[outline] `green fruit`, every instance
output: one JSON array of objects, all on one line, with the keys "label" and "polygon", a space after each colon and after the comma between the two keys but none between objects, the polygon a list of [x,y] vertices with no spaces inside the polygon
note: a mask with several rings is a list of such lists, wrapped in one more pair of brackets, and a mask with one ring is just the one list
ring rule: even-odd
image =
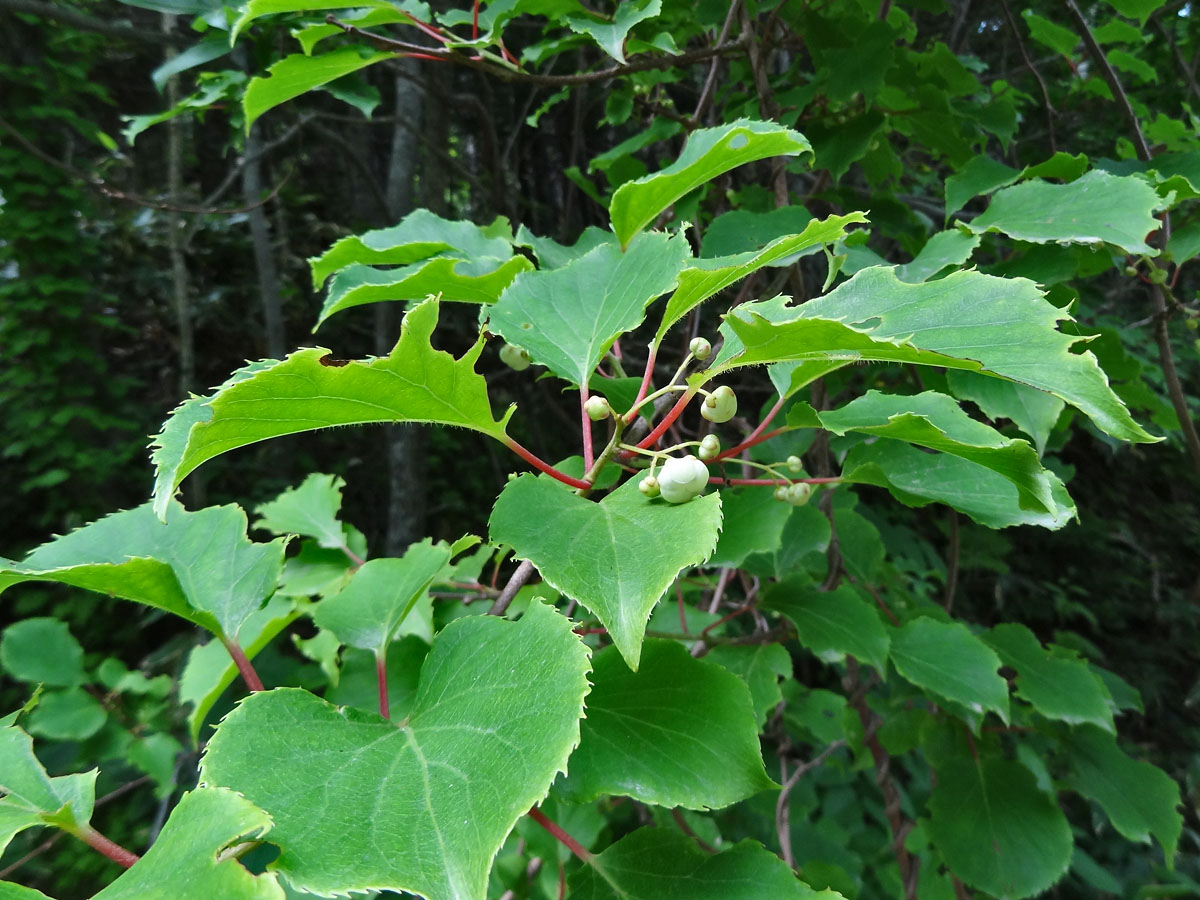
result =
[{"label": "green fruit", "polygon": [[689,351],[694,358],[702,361],[706,359],[710,356],[712,348],[710,343],[706,338],[698,337],[692,340],[689,345]]},{"label": "green fruit", "polygon": [[795,473],[799,473],[803,471],[803,464],[801,458],[795,455],[790,455],[785,462],[790,472]]},{"label": "green fruit", "polygon": [[721,450],[720,442],[716,435],[708,434],[701,440],[697,455],[701,460],[707,462],[713,460],[720,454]]},{"label": "green fruit", "polygon": [[812,495],[813,491],[812,485],[804,482],[796,482],[787,487],[786,492],[787,493],[786,502],[794,506],[802,506],[808,503]]},{"label": "green fruit", "polygon": [[522,371],[528,368],[532,362],[530,354],[524,349],[516,345],[507,343],[499,350],[499,357],[501,361],[515,371]]},{"label": "green fruit", "polygon": [[609,417],[612,412],[609,402],[604,396],[590,396],[583,406],[588,417],[593,421],[601,421]]},{"label": "green fruit", "polygon": [[729,421],[737,413],[737,399],[733,389],[726,385],[722,385],[709,394],[701,408],[701,416],[711,422],[719,424]]},{"label": "green fruit", "polygon": [[660,469],[657,480],[661,496],[670,503],[677,504],[686,502],[701,494],[708,483],[709,471],[703,462],[694,456],[668,457]]},{"label": "green fruit", "polygon": [[639,491],[649,498],[653,498],[659,496],[660,490],[659,480],[654,475],[647,475],[639,484]]}]

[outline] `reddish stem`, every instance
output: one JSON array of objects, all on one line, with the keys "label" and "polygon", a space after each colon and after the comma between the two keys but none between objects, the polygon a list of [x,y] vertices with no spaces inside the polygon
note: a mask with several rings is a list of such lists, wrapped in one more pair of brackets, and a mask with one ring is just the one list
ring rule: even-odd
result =
[{"label": "reddish stem", "polygon": [[75,836],[106,857],[112,860],[125,868],[129,868],[139,861],[140,857],[101,834],[88,824],[77,832],[73,832]]},{"label": "reddish stem", "polygon": [[[415,27],[422,31],[431,37],[443,43],[447,43],[449,39],[429,24],[409,13],[405,13]],[[434,59],[439,57],[430,57]]]},{"label": "reddish stem", "polygon": [[752,604],[746,604],[733,612],[710,624],[703,629],[701,633],[702,639],[712,629],[734,618],[752,610],[754,608]]},{"label": "reddish stem", "polygon": [[565,474],[561,472],[542,460],[512,438],[506,438],[505,443],[509,448],[536,468],[565,484],[578,489],[590,489],[592,484]]},{"label": "reddish stem", "polygon": [[719,476],[714,476],[709,479],[709,484],[728,485],[750,485],[755,486],[786,485],[796,483],[820,484],[839,483],[843,480],[840,476],[796,479],[796,480],[760,478],[727,478]]},{"label": "reddish stem", "polygon": [[683,394],[672,408],[654,429],[637,445],[639,449],[647,449],[655,444],[682,413],[695,394],[689,390]]},{"label": "reddish stem", "polygon": [[782,395],[775,404],[749,436],[741,443],[719,454],[716,459],[719,461],[723,459],[738,455],[742,450],[764,441],[778,434],[782,433],[783,429],[776,429],[764,437],[760,437],[767,426],[782,408],[786,400]]},{"label": "reddish stem", "polygon": [[565,846],[579,859],[585,863],[590,863],[592,854],[559,826],[548,818],[536,807],[532,807],[528,814],[532,819],[544,828],[561,843]]},{"label": "reddish stem", "polygon": [[472,34],[472,39],[474,40],[478,38],[479,28],[478,29],[479,6],[479,0],[474,0],[473,7]]},{"label": "reddish stem", "polygon": [[445,57],[443,57],[421,53],[405,53],[400,55],[404,58],[428,60],[442,62],[446,61]]},{"label": "reddish stem", "polygon": [[380,714],[385,718],[390,718],[390,710],[387,679],[386,660],[386,647],[376,653],[376,672],[377,678]]},{"label": "reddish stem", "polygon": [[591,427],[591,420],[587,412],[586,405],[589,398],[588,386],[585,384],[580,386],[580,402],[581,424],[584,465],[585,472],[590,470],[594,463],[593,437]]},{"label": "reddish stem", "polygon": [[648,349],[648,356],[642,382],[633,405],[626,419],[626,425],[631,424],[637,415],[636,410],[648,393],[656,358],[657,347],[651,343]]},{"label": "reddish stem", "polygon": [[263,684],[245,653],[236,640],[223,638],[223,642],[231,656],[248,689],[252,692],[259,692],[264,690]]},{"label": "reddish stem", "polygon": [[761,435],[758,430],[754,434],[735,446],[719,454],[714,461],[720,461],[740,455],[742,451],[756,445],[764,442],[785,432],[787,429],[783,428],[779,428]]}]

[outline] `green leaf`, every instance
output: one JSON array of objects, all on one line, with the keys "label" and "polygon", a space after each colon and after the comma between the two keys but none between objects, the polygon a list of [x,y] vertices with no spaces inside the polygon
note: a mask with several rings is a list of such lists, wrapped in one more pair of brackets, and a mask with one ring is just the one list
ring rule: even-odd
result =
[{"label": "green leaf", "polygon": [[706,378],[737,366],[792,360],[834,360],[844,363],[860,359],[927,364],[979,372],[1023,383],[1051,393],[1082,410],[1104,431],[1123,440],[1150,442],[1157,440],[1137,425],[1111,389],[1093,354],[1069,352],[1079,338],[1059,332],[1054,326],[1065,314],[1048,302],[1032,282],[1022,279],[1005,279],[972,271],[957,272],[937,281],[911,285],[900,282],[891,268],[876,267],[863,270],[831,292],[800,306],[770,311],[776,322],[758,314],[757,303],[738,307],[726,317],[726,323],[742,344],[742,352],[729,362],[703,373]]},{"label": "green leaf", "polygon": [[746,252],[730,256],[692,260],[680,274],[678,286],[668,301],[654,343],[658,346],[672,325],[705,300],[749,274],[765,266],[781,264],[808,249],[831,243],[845,236],[847,224],[867,222],[866,217],[859,211],[843,216],[832,216],[824,220],[812,220],[801,233],[778,238],[760,250]]},{"label": "green leaf", "polygon": [[1163,5],[1164,0],[1106,0],[1107,4],[1126,17],[1138,20],[1140,25],[1144,26],[1148,16]]},{"label": "green leaf", "polygon": [[288,56],[277,62],[268,69],[269,78],[254,77],[247,86],[243,99],[247,133],[255,120],[269,110],[310,90],[380,61],[397,58],[400,54],[383,52],[363,54],[357,47],[347,46],[319,56],[296,54]]},{"label": "green leaf", "polygon": [[1014,183],[1022,174],[1020,170],[1012,168],[986,156],[976,156],[955,172],[947,177],[945,185],[946,211],[946,219],[959,210],[973,197],[991,192]]},{"label": "green leaf", "polygon": [[704,854],[695,842],[676,829],[660,828],[639,828],[609,847],[568,880],[569,896],[574,900],[665,900],[670,897],[698,900],[844,900],[841,894],[831,891],[815,891],[796,878],[791,868],[778,857],[754,841],[745,840],[716,855]]},{"label": "green leaf", "polygon": [[1162,770],[1147,762],[1133,760],[1121,750],[1112,734],[1090,724],[1071,729],[1063,741],[1074,772],[1068,783],[1077,792],[1097,802],[1103,809],[1117,831],[1129,840],[1149,843],[1152,835],[1162,847],[1168,867],[1172,865],[1182,830],[1183,821],[1178,809],[1180,798],[1179,786]]},{"label": "green leaf", "polygon": [[616,338],[641,324],[647,304],[673,288],[690,250],[685,238],[652,232],[639,237],[624,251],[612,244],[601,245],[560,268],[520,274],[490,310],[489,329],[528,351],[535,362],[548,366],[553,373],[577,386],[586,384],[593,371]]},{"label": "green leaf", "polygon": [[273,437],[337,425],[411,421],[464,426],[502,441],[513,407],[499,420],[493,420],[485,380],[473,370],[483,345],[480,341],[459,359],[431,347],[430,338],[438,320],[438,300],[431,298],[412,309],[404,318],[400,339],[388,357],[327,365],[329,352],[319,347],[297,351],[281,362],[253,363],[207,398],[192,398],[175,411],[156,440],[153,457],[156,467],[155,510],[161,517],[179,482],[202,463],[227,451]]},{"label": "green leaf", "polygon": [[741,645],[721,644],[711,648],[703,657],[704,661],[717,664],[739,676],[746,682],[752,697],[757,724],[760,731],[766,723],[768,716],[777,706],[782,698],[779,680],[791,678],[793,669],[792,660],[787,650],[778,642],[753,645]]},{"label": "green leaf", "polygon": [[157,839],[141,860],[92,899],[97,900],[147,900],[170,897],[218,897],[222,900],[285,900],[285,893],[272,872],[255,876],[235,858],[225,858],[221,851],[240,841],[259,839],[271,829],[271,818],[244,798],[227,789],[206,787],[186,793],[172,812]]},{"label": "green leaf", "polygon": [[84,689],[76,687],[64,690],[46,691],[37,706],[29,715],[27,726],[30,733],[38,737],[59,741],[82,741],[96,734],[105,724],[109,715],[99,701]]},{"label": "green leaf", "polygon": [[0,845],[1,853],[13,836],[29,827],[51,824],[76,832],[87,827],[94,808],[97,769],[84,773],[50,777],[34,754],[32,738],[18,726],[10,725],[0,729],[0,795]]},{"label": "green leaf", "polygon": [[570,16],[565,18],[564,23],[574,32],[588,35],[603,49],[621,65],[625,65],[624,44],[630,30],[640,22],[658,16],[661,10],[661,0],[623,0],[618,4],[611,23],[594,21],[594,19],[581,16]]},{"label": "green leaf", "polygon": [[997,652],[1004,664],[1016,670],[1016,694],[1045,716],[1072,724],[1091,723],[1109,732],[1115,732],[1108,692],[1101,680],[1091,672],[1083,661],[1056,657],[1047,652],[1028,628],[1019,624],[1000,624],[982,636],[983,640]]},{"label": "green leaf", "polygon": [[954,400],[945,394],[929,391],[916,395],[898,395],[870,391],[843,407],[817,414],[823,427],[837,435],[844,435],[852,431],[906,442],[962,458],[999,474],[1016,486],[1022,508],[1053,512],[1057,508],[1052,493],[1051,473],[1043,468],[1034,449],[1024,440],[1006,438],[994,429],[968,416]]},{"label": "green leaf", "polygon": [[453,621],[439,634],[423,669],[417,698],[409,721],[401,727],[372,713],[335,707],[297,688],[254,693],[228,715],[208,745],[201,777],[207,783],[231,787],[265,810],[276,822],[269,838],[282,849],[274,866],[296,889],[326,895],[371,889],[405,890],[433,898],[484,899],[491,862],[517,819],[544,796],[578,740],[588,665],[587,652],[565,617],[535,601],[517,624],[496,617],[470,616]]},{"label": "green leaf", "polygon": [[514,256],[504,259],[485,257],[463,260],[447,254],[396,269],[383,270],[357,265],[343,269],[334,276],[317,322],[317,327],[331,316],[346,309],[377,302],[407,300],[421,300],[431,295],[438,295],[442,300],[484,304],[494,304],[518,274],[532,269],[532,265],[524,256]]},{"label": "green leaf", "polygon": [[[54,900],[37,890],[9,882],[0,882],[0,900]],[[0,836],[4,833],[3,825],[0,825]]]},{"label": "green leaf", "polygon": [[72,636],[66,623],[58,619],[47,617],[36,617],[14,623],[6,628],[0,641],[0,666],[11,678],[30,683],[43,683],[49,686],[77,686],[85,681],[83,666],[83,649],[76,639]]},{"label": "green leaf", "polygon": [[1060,479],[1050,471],[1046,473],[1054,508],[1050,511],[1029,510],[1022,507],[1016,487],[1005,477],[963,458],[947,454],[927,454],[913,447],[893,442],[856,445],[847,455],[842,471],[842,481],[885,487],[899,500],[909,506],[922,507],[931,502],[942,502],[966,514],[979,524],[996,529],[1019,525],[1035,525],[1053,530],[1061,529],[1076,517],[1076,508]]},{"label": "green leaf", "polygon": [[[250,22],[267,15],[286,13],[316,11],[348,8],[345,0],[249,0],[230,31],[229,40],[231,45]],[[414,0],[400,0],[394,4],[385,0],[354,0],[352,5],[356,8],[391,9],[397,6],[428,22],[431,16],[428,4]]]},{"label": "green leaf", "polygon": [[1065,181],[1074,181],[1085,173],[1089,164],[1089,159],[1085,153],[1071,154],[1062,151],[1057,151],[1044,162],[1027,166],[1021,173],[1021,179],[1042,178],[1056,178]]},{"label": "green leaf", "polygon": [[320,547],[339,550],[347,545],[342,524],[337,518],[341,506],[344,481],[340,476],[311,473],[299,487],[286,489],[273,500],[259,505],[254,509],[259,517],[254,524],[255,529],[264,529],[278,535],[295,534],[305,535],[316,539]]},{"label": "green leaf", "polygon": [[973,402],[991,419],[1007,418],[1032,438],[1040,456],[1044,452],[1049,436],[1065,405],[1061,399],[1053,395],[1017,382],[1001,380],[962,370],[947,371],[949,389],[956,397]]},{"label": "green leaf", "polygon": [[559,268],[575,260],[602,244],[616,244],[616,236],[611,232],[593,225],[586,228],[573,245],[568,246],[560,244],[552,239],[535,235],[521,224],[516,237],[515,244],[532,250],[538,262],[539,270],[545,270]]},{"label": "green leaf", "polygon": [[922,249],[912,261],[896,268],[896,275],[902,281],[913,283],[928,280],[949,266],[960,266],[968,259],[981,242],[979,236],[955,228],[932,235]]},{"label": "green leaf", "polygon": [[1105,53],[1107,60],[1113,67],[1127,74],[1134,75],[1138,81],[1149,83],[1158,83],[1158,73],[1153,66],[1124,49],[1114,48]]},{"label": "green leaf", "polygon": [[800,234],[817,222],[802,205],[789,205],[764,212],[754,212],[744,209],[735,209],[717,216],[704,230],[701,241],[700,258],[714,258],[761,250],[781,238]]},{"label": "green leaf", "polygon": [[[407,719],[411,712],[417,693],[421,668],[429,652],[429,644],[417,636],[408,635],[389,646],[386,662],[386,672],[390,718],[397,722]],[[346,647],[342,654],[342,663],[335,686],[326,690],[324,696],[327,701],[338,706],[350,706],[365,710],[378,710],[379,703],[377,661],[375,654]]]},{"label": "green leaf", "polygon": [[584,803],[606,795],[625,795],[648,804],[695,809],[721,808],[776,786],[766,774],[761,755],[752,699],[746,683],[717,665],[693,658],[685,647],[675,641],[649,639],[643,647],[640,668],[632,673],[614,647],[595,654],[591,690],[586,703],[587,714],[580,726],[580,744],[570,758],[570,774],[561,788],[569,799]]},{"label": "green leaf", "polygon": [[1081,39],[1075,32],[1037,14],[1026,8],[1022,13],[1030,32],[1031,37],[1039,43],[1060,54],[1069,56]]},{"label": "green leaf", "polygon": [[1153,214],[1161,205],[1158,193],[1139,176],[1116,176],[1102,170],[1094,170],[1068,184],[1053,184],[1042,181],[1027,181],[998,192],[985,212],[966,224],[975,233],[999,232],[1016,239],[1037,243],[1113,244],[1127,253],[1154,256],[1159,252],[1145,242],[1146,235],[1160,227]]},{"label": "green leaf", "polygon": [[965,706],[981,714],[994,710],[1007,724],[1009,712],[1008,686],[997,672],[1001,665],[999,656],[961,624],[940,622],[927,617],[918,617],[901,628],[892,631],[891,658],[899,674],[912,683],[934,694]]},{"label": "green leaf", "polygon": [[1032,774],[1020,764],[991,758],[977,759],[959,758],[937,770],[937,781],[930,800],[929,834],[951,871],[966,884],[1000,898],[1016,900],[1042,893],[1066,873],[1071,860],[1073,840],[1067,820],[1053,799],[1040,791]]},{"label": "green leaf", "polygon": [[829,520],[813,503],[802,507],[793,507],[784,525],[779,542],[773,549],[765,553],[750,555],[742,565],[752,573],[780,579],[794,571],[808,554],[824,553],[828,546],[831,535]]},{"label": "green leaf", "polygon": [[342,238],[321,255],[308,260],[312,273],[314,290],[319,290],[329,276],[342,269],[356,265],[372,266],[377,265],[404,266],[442,256],[462,260],[481,258],[504,260],[512,256],[512,243],[504,236],[508,226],[503,216],[485,228],[468,221],[445,219],[425,209],[418,209],[405,216],[397,225]]},{"label": "green leaf", "polygon": [[402,558],[383,558],[369,561],[359,568],[340,592],[319,602],[313,613],[314,622],[321,628],[333,632],[343,644],[382,654],[411,609],[450,558],[450,548],[443,542],[434,543],[428,540],[411,545]]},{"label": "green leaf", "polygon": [[598,503],[579,497],[548,477],[523,475],[507,484],[494,506],[490,521],[491,542],[512,545],[516,558],[530,559],[550,586],[583,604],[600,620],[631,669],[637,669],[646,623],[654,606],[683,569],[703,563],[713,551],[721,523],[721,501],[716,493],[677,505],[644,497],[638,489],[638,479],[631,479]]},{"label": "green leaf", "polygon": [[[240,675],[225,645],[215,640],[193,648],[180,677],[178,691],[180,704],[192,704],[187,716],[189,734],[194,744],[198,744],[201,728],[208,714],[229,685]],[[239,632],[239,643],[246,657],[251,660],[285,628],[302,614],[291,601],[277,594],[262,608],[248,618]]]},{"label": "green leaf", "polygon": [[224,639],[236,639],[240,627],[273,592],[283,564],[286,537],[264,544],[247,540],[245,512],[233,504],[188,512],[175,502],[164,504],[165,522],[158,520],[149,504],[109,516],[35,549],[18,568],[0,569],[0,590],[23,580],[54,581],[125,598],[171,612],[205,628]]},{"label": "green leaf", "polygon": [[795,624],[801,643],[814,653],[825,658],[830,654],[851,655],[872,666],[885,676],[890,641],[888,635],[873,606],[864,599],[859,589],[849,585],[842,585],[833,591],[822,591],[806,577],[793,577],[771,586],[764,597],[763,605],[783,614]]},{"label": "green leaf", "polygon": [[709,566],[738,568],[754,552],[772,552],[779,546],[783,530],[794,507],[776,500],[770,488],[725,488],[720,491],[722,512],[722,530],[714,552],[707,562]]},{"label": "green leaf", "polygon": [[804,135],[776,124],[742,119],[722,126],[692,132],[677,162],[660,171],[621,185],[614,193],[610,206],[610,214],[614,231],[623,246],[677,200],[701,185],[742,164],[774,156],[792,156],[813,151]]},{"label": "green leaf", "polygon": [[163,91],[171,77],[181,72],[186,71],[230,53],[230,46],[227,36],[219,31],[212,31],[197,43],[170,58],[151,72],[151,79],[157,91]]}]

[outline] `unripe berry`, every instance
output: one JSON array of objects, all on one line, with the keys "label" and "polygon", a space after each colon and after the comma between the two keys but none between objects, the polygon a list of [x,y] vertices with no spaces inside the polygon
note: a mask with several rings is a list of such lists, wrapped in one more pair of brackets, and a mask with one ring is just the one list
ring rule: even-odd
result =
[{"label": "unripe berry", "polygon": [[737,399],[733,389],[726,385],[722,385],[714,390],[705,400],[701,407],[701,416],[711,422],[719,424],[729,421],[737,412]]},{"label": "unripe berry", "polygon": [[654,475],[647,475],[639,484],[639,491],[649,498],[653,498],[659,496],[660,490],[659,480]]},{"label": "unripe berry", "polygon": [[501,361],[515,371],[522,371],[526,369],[530,366],[532,360],[530,354],[524,349],[516,345],[507,343],[499,350],[499,357]]},{"label": "unripe berry", "polygon": [[713,434],[708,434],[701,440],[697,455],[701,460],[707,462],[713,460],[719,455],[721,448],[719,438]]},{"label": "unripe berry", "polygon": [[812,485],[804,482],[796,482],[787,487],[787,502],[794,506],[802,506],[807,504],[813,492]]},{"label": "unripe berry", "polygon": [[608,400],[602,396],[596,395],[588,398],[584,405],[585,412],[591,421],[602,421],[610,416],[612,411]]},{"label": "unripe berry", "polygon": [[706,359],[710,356],[712,348],[710,342],[706,339],[702,337],[693,338],[689,345],[689,350],[692,356],[696,359],[702,361]]},{"label": "unripe berry", "polygon": [[787,502],[788,498],[788,485],[778,485],[774,491],[774,499],[781,502]]},{"label": "unripe berry", "polygon": [[659,471],[658,482],[661,496],[670,503],[677,504],[686,502],[701,494],[708,482],[709,474],[707,466],[694,456],[668,457]]},{"label": "unripe berry", "polygon": [[803,471],[803,464],[801,458],[795,455],[790,455],[785,462],[790,472],[795,473],[799,473]]}]

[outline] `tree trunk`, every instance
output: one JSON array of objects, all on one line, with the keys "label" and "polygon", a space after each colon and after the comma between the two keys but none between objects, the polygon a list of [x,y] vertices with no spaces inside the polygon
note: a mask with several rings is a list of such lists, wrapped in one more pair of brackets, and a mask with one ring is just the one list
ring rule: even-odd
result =
[{"label": "tree trunk", "polygon": [[[425,457],[426,436],[423,425],[405,424],[385,427],[385,444],[389,483],[389,498],[386,527],[385,552],[386,556],[400,556],[410,544],[424,537],[426,524]],[[418,150],[417,129],[412,127],[421,123],[423,99],[414,82],[418,71],[414,60],[404,62],[410,76],[397,75],[394,82],[396,123],[393,128],[386,182],[386,204],[393,224],[412,210]],[[390,352],[398,334],[398,310],[394,303],[375,304],[375,348],[378,356]]]},{"label": "tree trunk", "polygon": [[254,207],[248,213],[256,269],[262,305],[267,356],[282,360],[287,348],[277,270],[269,223],[262,205],[262,143],[260,126],[256,122],[247,135],[245,147],[245,164],[242,171],[242,190],[245,205]]}]

